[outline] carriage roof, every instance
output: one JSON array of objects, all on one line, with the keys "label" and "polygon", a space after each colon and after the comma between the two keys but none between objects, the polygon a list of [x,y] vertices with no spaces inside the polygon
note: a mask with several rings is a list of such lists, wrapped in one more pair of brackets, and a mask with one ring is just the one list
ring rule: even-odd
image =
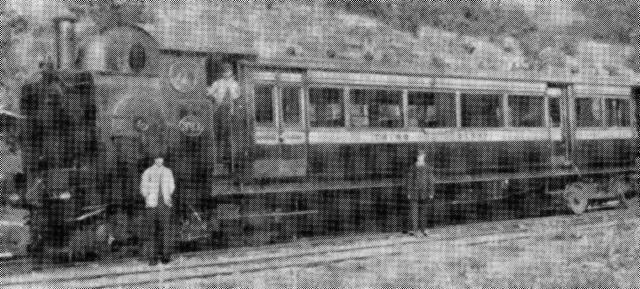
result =
[{"label": "carriage roof", "polygon": [[370,62],[363,62],[343,60],[317,59],[292,57],[288,58],[260,58],[256,61],[245,61],[244,65],[259,67],[267,69],[282,69],[296,71],[320,71],[396,75],[406,75],[410,76],[460,78],[464,79],[514,81],[538,83],[555,83],[560,84],[565,83],[606,86],[640,86],[640,77],[626,76],[610,76],[576,75],[567,74],[561,75],[531,71],[486,71],[478,70],[468,71],[449,69],[439,69],[421,65],[393,64]]}]

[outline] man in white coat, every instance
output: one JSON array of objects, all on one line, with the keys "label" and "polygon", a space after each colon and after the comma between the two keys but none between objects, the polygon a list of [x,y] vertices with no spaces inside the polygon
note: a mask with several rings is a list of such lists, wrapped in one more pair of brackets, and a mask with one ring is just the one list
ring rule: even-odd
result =
[{"label": "man in white coat", "polygon": [[162,263],[167,264],[170,260],[170,256],[173,245],[173,230],[172,207],[173,207],[172,196],[175,189],[175,184],[173,174],[171,170],[164,166],[164,160],[162,156],[155,156],[153,165],[144,171],[141,180],[141,193],[145,199],[146,207],[146,221],[145,226],[149,232],[146,234],[147,242],[145,251],[150,259],[150,265],[156,265],[159,258]]}]

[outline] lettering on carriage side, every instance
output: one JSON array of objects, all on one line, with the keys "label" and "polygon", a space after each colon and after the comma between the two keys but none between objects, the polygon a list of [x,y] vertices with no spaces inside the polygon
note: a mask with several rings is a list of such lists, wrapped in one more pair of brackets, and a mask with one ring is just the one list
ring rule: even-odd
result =
[{"label": "lettering on carriage side", "polygon": [[388,142],[392,143],[397,142],[406,142],[410,140],[410,136],[409,133],[395,133],[379,132],[372,134],[371,140],[374,142]]},{"label": "lettering on carriage side", "polygon": [[587,140],[610,139],[631,139],[637,136],[637,134],[633,128],[626,128],[624,129],[581,129],[576,131],[576,138],[579,140]]},{"label": "lettering on carriage side", "polygon": [[286,131],[282,133],[281,138],[283,143],[286,144],[301,144],[305,142],[305,135],[303,132],[291,131]]},{"label": "lettering on carriage side", "polygon": [[309,141],[312,143],[410,143],[431,142],[488,142],[511,141],[548,141],[551,139],[560,140],[560,133],[558,129],[550,131],[546,129],[522,130],[454,130],[450,129],[438,130],[423,129],[418,131],[385,132],[373,131],[332,132],[322,131],[314,131],[310,132]]},{"label": "lettering on carriage side", "polygon": [[256,130],[254,135],[255,143],[257,144],[270,145],[274,144],[278,144],[278,137],[276,132],[272,131],[264,131]]},{"label": "lettering on carriage side", "polygon": [[291,131],[285,131],[278,138],[278,133],[275,131],[263,131],[257,130],[254,135],[254,137],[256,144],[270,145],[281,144],[301,144],[305,143],[305,136],[303,132]]}]

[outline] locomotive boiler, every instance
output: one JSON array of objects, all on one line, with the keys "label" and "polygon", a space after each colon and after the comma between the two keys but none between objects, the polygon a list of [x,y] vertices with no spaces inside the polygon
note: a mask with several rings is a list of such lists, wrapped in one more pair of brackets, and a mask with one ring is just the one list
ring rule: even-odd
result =
[{"label": "locomotive boiler", "polygon": [[[261,59],[250,51],[218,46],[192,50],[165,46],[141,27],[129,26],[114,27],[76,41],[72,19],[56,20],[57,54],[55,65],[44,66],[39,76],[23,86],[21,104],[23,119],[21,144],[29,188],[26,199],[38,207],[51,209],[42,225],[49,228],[63,224],[65,220],[82,221],[94,216],[92,208],[108,212],[99,225],[87,225],[100,240],[122,240],[135,238],[142,201],[138,191],[139,178],[151,155],[163,153],[176,178],[181,241],[206,240],[217,245],[253,245],[329,233],[377,230],[398,230],[402,225],[402,179],[420,149],[426,151],[435,170],[435,198],[440,207],[485,204],[508,198],[537,209],[540,196],[559,193],[574,212],[582,213],[589,205],[604,199],[629,197],[634,176],[633,161],[636,157],[638,84],[627,78],[584,78],[551,76],[534,73],[466,73],[433,70],[422,67],[297,58]],[[238,108],[225,122],[236,128],[222,141],[216,131],[217,104],[206,95],[206,87],[218,78],[222,64],[231,63],[242,91]]]}]

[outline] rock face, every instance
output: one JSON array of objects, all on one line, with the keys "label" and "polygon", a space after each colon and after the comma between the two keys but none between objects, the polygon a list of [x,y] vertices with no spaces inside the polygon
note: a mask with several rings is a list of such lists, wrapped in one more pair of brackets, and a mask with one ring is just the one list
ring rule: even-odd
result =
[{"label": "rock face", "polygon": [[[480,70],[499,71],[540,69],[564,70],[572,74],[631,75],[632,71],[628,68],[634,60],[634,50],[629,47],[620,47],[592,42],[577,43],[577,54],[570,57],[555,48],[542,49],[543,60],[533,63],[524,53],[519,42],[511,36],[497,39],[463,36],[456,33],[420,26],[415,34],[402,32],[367,17],[352,15],[325,7],[322,0],[304,4],[296,1],[208,1],[182,0],[177,1],[148,1],[144,12],[152,15],[141,26],[151,33],[166,48],[228,52],[257,52],[260,57],[308,57],[380,62],[391,64],[407,63],[458,70]],[[24,18],[24,28],[4,30],[2,36],[10,44],[2,51],[4,59],[10,60],[11,64],[3,64],[1,79],[6,87],[3,98],[15,95],[15,87],[37,69],[39,63],[53,56],[53,31],[51,20],[56,17],[78,15],[78,9],[69,10],[66,0],[39,0],[35,1],[5,0],[4,10]],[[78,20],[78,36],[97,33],[95,22],[83,15]],[[3,101],[3,106],[15,106],[12,101]]]}]

